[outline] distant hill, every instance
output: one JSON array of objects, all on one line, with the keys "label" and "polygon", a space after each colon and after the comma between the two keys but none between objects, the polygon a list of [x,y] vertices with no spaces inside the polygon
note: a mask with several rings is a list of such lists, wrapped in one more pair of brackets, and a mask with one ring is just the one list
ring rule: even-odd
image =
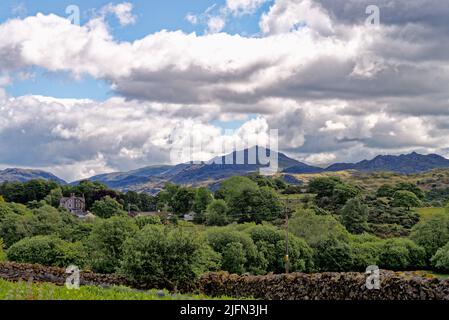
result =
[{"label": "distant hill", "polygon": [[423,155],[413,152],[414,153],[396,156],[388,155],[380,155],[371,160],[366,160],[356,163],[340,163],[334,164],[325,169],[325,171],[334,171],[355,170],[364,172],[383,171],[406,174],[410,174],[419,173],[441,168],[449,168],[449,160],[439,155],[433,154]]},{"label": "distant hill", "polygon": [[41,179],[56,182],[60,184],[66,184],[65,181],[50,173],[45,171],[40,170],[22,169],[13,168],[9,168],[4,170],[0,170],[0,183],[7,181],[26,182],[30,180]]},{"label": "distant hill", "polygon": [[[269,157],[273,151],[256,146],[251,148],[231,153],[223,156],[217,157],[203,163],[187,163],[171,166],[153,166],[122,173],[113,173],[94,176],[90,180],[103,182],[110,187],[125,190],[131,190],[144,191],[152,193],[159,191],[168,182],[187,185],[211,185],[233,176],[242,175],[246,175],[253,172],[257,172],[260,168],[267,167],[258,156],[259,152]],[[291,158],[282,153],[278,153],[278,166],[280,171],[290,167],[303,168],[301,173],[314,172],[319,169],[305,164]],[[256,155],[254,159],[250,159],[252,155]]]}]

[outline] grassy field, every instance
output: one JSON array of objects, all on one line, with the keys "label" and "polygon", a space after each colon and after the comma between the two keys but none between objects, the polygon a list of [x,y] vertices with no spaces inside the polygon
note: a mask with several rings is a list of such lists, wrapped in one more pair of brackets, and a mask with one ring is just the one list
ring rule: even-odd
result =
[{"label": "grassy field", "polygon": [[422,220],[423,219],[427,219],[436,214],[445,213],[445,208],[426,207],[422,208],[418,208],[416,209],[419,214],[420,214]]},{"label": "grassy field", "polygon": [[[47,283],[12,282],[0,279],[0,300],[209,300],[213,299],[202,295],[187,295],[171,294],[167,291],[149,290],[151,291],[141,291],[135,290],[125,287],[116,287],[104,288],[93,286],[81,286],[80,289],[69,290],[64,286],[59,286]],[[232,300],[229,298],[223,297],[218,300]]]}]

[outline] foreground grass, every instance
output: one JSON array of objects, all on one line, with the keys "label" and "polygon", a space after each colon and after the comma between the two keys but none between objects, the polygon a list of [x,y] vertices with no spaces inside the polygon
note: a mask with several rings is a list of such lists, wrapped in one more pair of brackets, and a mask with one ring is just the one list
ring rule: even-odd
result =
[{"label": "foreground grass", "polygon": [[[104,288],[93,286],[82,286],[78,289],[71,290],[63,286],[59,286],[48,283],[12,282],[0,279],[0,300],[211,300],[212,298],[202,295],[189,295],[171,294],[167,291],[149,290],[151,291],[141,291],[135,290],[125,287],[116,287]],[[230,298],[224,297],[216,300],[231,300]]]}]

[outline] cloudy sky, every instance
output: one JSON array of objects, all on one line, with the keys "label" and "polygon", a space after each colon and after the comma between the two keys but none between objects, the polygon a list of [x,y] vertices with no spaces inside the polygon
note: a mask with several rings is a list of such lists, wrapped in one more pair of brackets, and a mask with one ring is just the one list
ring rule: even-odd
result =
[{"label": "cloudy sky", "polygon": [[[270,129],[278,129],[280,150],[299,160],[318,165],[344,161],[357,161],[380,154],[396,154],[414,151],[449,156],[449,6],[447,0],[181,0],[91,1],[23,1],[1,0],[0,5],[0,168],[15,167],[46,169],[69,181],[101,173],[172,162],[171,151],[189,144],[189,137],[200,137],[203,144],[201,150],[194,150],[196,158],[207,159],[221,152],[216,148],[227,142],[250,137],[266,137]],[[370,18],[372,5],[379,7],[380,25]]]}]

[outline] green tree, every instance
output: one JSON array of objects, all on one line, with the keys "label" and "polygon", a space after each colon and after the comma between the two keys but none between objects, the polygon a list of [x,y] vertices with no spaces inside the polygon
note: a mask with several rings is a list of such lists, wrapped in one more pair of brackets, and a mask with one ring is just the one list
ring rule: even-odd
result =
[{"label": "green tree", "polygon": [[8,260],[23,263],[34,263],[48,266],[65,267],[74,264],[80,267],[84,265],[85,261],[85,250],[81,243],[69,243],[62,240],[55,236],[36,236],[34,237],[25,238],[14,244],[7,250],[7,254]]},{"label": "green tree", "polygon": [[122,258],[122,247],[125,240],[133,235],[137,232],[137,226],[131,218],[116,216],[108,219],[97,221],[96,222],[88,239],[87,244],[90,253],[89,257],[89,261],[93,271],[101,273],[114,273],[119,267],[119,263]]},{"label": "green tree", "polygon": [[360,234],[364,232],[369,228],[367,223],[368,219],[368,206],[367,206],[361,202],[360,198],[353,198],[348,201],[342,209],[342,220],[343,224],[349,232],[356,234]]},{"label": "green tree", "polygon": [[396,188],[388,184],[385,184],[378,188],[378,189],[376,193],[376,197],[380,198],[385,197],[389,198],[393,196],[393,195],[396,191]]},{"label": "green tree", "polygon": [[208,205],[204,215],[205,217],[205,224],[211,226],[223,226],[228,224],[230,220],[229,219],[227,212],[228,214],[228,207],[225,201],[221,199],[217,199],[219,200],[214,200]]},{"label": "green tree", "polygon": [[137,232],[135,236],[127,239],[123,246],[123,259],[121,268],[121,272],[131,280],[149,284],[155,287],[173,289],[184,287],[190,287],[191,283],[207,270],[215,270],[218,266],[219,256],[211,250],[195,232],[177,228],[173,229],[158,225],[148,225],[143,229]]},{"label": "green tree", "polygon": [[435,254],[431,259],[431,263],[434,268],[439,271],[445,272],[449,272],[449,241],[446,245],[437,250]]},{"label": "green tree", "polygon": [[58,208],[59,207],[61,198],[63,197],[62,191],[63,190],[59,187],[56,188],[51,190],[49,194],[44,198],[44,200],[47,204],[56,208]]},{"label": "green tree", "polygon": [[354,263],[352,254],[351,249],[348,243],[344,241],[340,240],[333,236],[329,238],[325,239],[319,241],[314,248],[314,262],[319,271],[325,272],[326,271],[341,272],[350,271]]},{"label": "green tree", "polygon": [[173,212],[178,215],[186,214],[190,212],[192,209],[194,202],[195,194],[195,190],[191,188],[184,187],[180,187],[174,196],[172,200],[172,204]]},{"label": "green tree", "polygon": [[114,199],[109,196],[107,196],[103,198],[103,199],[95,201],[91,209],[93,213],[99,217],[104,218],[109,218],[115,215],[122,215],[126,214],[123,209],[123,206],[118,202]]},{"label": "green tree", "polygon": [[403,207],[408,209],[406,210],[410,210],[410,208],[415,207],[420,207],[422,204],[418,197],[412,192],[404,190],[400,190],[395,192],[393,196],[392,205],[395,207]]},{"label": "green tree", "polygon": [[231,273],[241,274],[245,272],[245,265],[247,260],[245,256],[245,252],[242,244],[237,242],[233,242],[227,244],[223,250],[222,255],[222,268],[227,271]]},{"label": "green tree", "polygon": [[420,200],[424,200],[425,196],[425,195],[424,191],[415,184],[411,183],[401,182],[396,187],[396,189],[397,191],[402,190],[408,191],[414,193]]},{"label": "green tree", "polygon": [[436,253],[438,249],[445,245],[449,240],[449,217],[445,214],[435,214],[427,219],[420,221],[412,230],[410,237],[413,241],[424,248],[426,253],[427,258],[429,259]]},{"label": "green tree", "polygon": [[204,187],[201,187],[196,190],[195,196],[193,202],[193,211],[197,213],[196,214],[195,220],[199,223],[203,223],[205,219],[205,212],[210,203],[214,200],[212,194],[208,189]]}]

